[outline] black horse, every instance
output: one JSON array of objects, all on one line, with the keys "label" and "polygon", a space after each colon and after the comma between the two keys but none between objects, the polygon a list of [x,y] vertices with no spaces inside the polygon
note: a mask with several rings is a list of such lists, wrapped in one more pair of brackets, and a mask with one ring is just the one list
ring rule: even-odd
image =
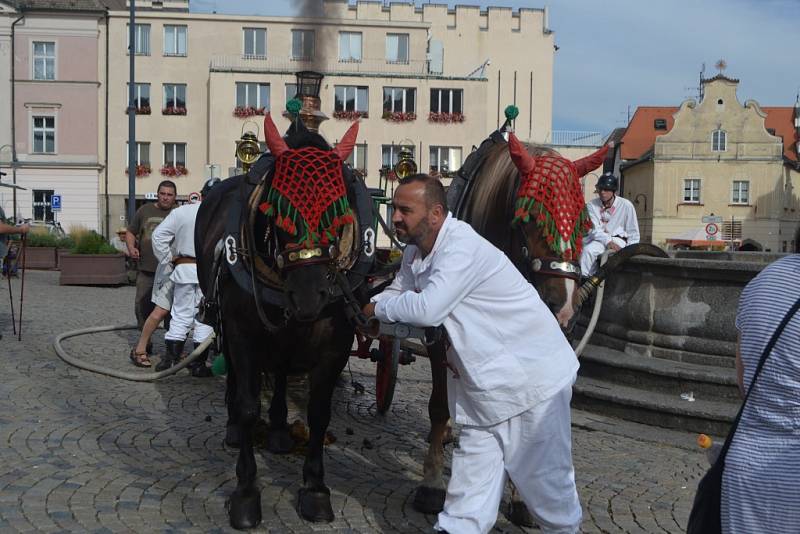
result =
[{"label": "black horse", "polygon": [[257,486],[252,432],[260,414],[260,388],[265,371],[274,375],[274,393],[269,411],[268,450],[277,453],[288,453],[293,444],[288,432],[286,394],[287,374],[308,374],[310,386],[307,416],[310,436],[297,505],[300,516],[311,521],[332,521],[334,516],[324,479],[323,444],[331,413],[331,399],[336,381],[348,359],[354,335],[353,315],[358,308],[353,290],[362,291],[358,283],[371,266],[374,245],[368,230],[365,238],[358,220],[370,221],[362,200],[366,188],[343,163],[354,145],[358,125],[354,124],[335,150],[318,134],[308,131],[297,119],[284,142],[268,115],[264,128],[271,153],[261,157],[248,174],[227,179],[204,200],[197,218],[195,236],[199,282],[206,298],[205,312],[207,322],[216,320],[229,370],[226,396],[228,415],[226,443],[240,446],[236,471],[238,483],[228,502],[230,524],[237,529],[253,528],[261,521],[260,491]]}]

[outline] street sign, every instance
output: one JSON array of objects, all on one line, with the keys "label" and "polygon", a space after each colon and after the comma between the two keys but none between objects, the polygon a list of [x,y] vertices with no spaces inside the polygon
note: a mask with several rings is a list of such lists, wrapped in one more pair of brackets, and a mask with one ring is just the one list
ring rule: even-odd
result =
[{"label": "street sign", "polygon": [[711,238],[716,235],[719,231],[719,226],[715,223],[710,223],[706,225],[705,230],[710,239]]},{"label": "street sign", "polygon": [[62,207],[62,199],[61,195],[55,195],[55,194],[51,196],[51,206],[50,206],[52,211],[60,211]]},{"label": "street sign", "polygon": [[193,204],[199,202],[201,197],[200,193],[197,192],[193,192],[189,194],[188,199],[189,203]]},{"label": "street sign", "polygon": [[158,197],[157,193],[153,192],[148,192],[146,193],[145,194],[145,199],[148,200],[156,200],[159,198]]},{"label": "street sign", "polygon": [[712,215],[710,216],[703,216],[702,218],[702,222],[705,223],[714,223],[718,224],[723,222],[723,217],[721,216],[716,216]]}]

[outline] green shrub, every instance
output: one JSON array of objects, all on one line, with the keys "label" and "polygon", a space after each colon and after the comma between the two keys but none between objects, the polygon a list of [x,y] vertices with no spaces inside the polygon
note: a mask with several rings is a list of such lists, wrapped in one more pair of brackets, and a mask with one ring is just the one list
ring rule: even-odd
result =
[{"label": "green shrub", "polygon": [[114,247],[107,242],[103,236],[93,231],[83,232],[77,235],[73,235],[74,245],[70,251],[74,254],[117,254],[118,252]]},{"label": "green shrub", "polygon": [[57,247],[61,249],[71,249],[75,247],[75,242],[72,236],[66,236],[57,238]]},{"label": "green shrub", "polygon": [[58,238],[54,235],[45,232],[33,231],[26,236],[27,246],[32,247],[54,247],[58,246]]}]

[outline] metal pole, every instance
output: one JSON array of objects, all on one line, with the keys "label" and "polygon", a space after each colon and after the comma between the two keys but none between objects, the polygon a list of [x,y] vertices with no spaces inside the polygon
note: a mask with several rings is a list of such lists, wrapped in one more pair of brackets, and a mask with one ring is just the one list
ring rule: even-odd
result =
[{"label": "metal pole", "polygon": [[23,305],[24,297],[26,262],[26,248],[27,238],[26,234],[22,234],[22,263],[21,286],[19,302],[19,318],[18,341],[21,341],[22,329]]},{"label": "metal pole", "polygon": [[[14,309],[13,298],[12,286],[11,281],[11,266],[10,262],[6,264],[7,269],[6,272],[8,284],[9,297],[10,301],[10,309],[11,313],[13,334],[16,335],[16,322]],[[19,254],[19,251],[16,252]]]},{"label": "metal pole", "polygon": [[135,60],[136,46],[135,7],[135,0],[130,0],[129,31],[129,65],[130,69],[129,80],[129,95],[128,118],[129,133],[128,138],[128,199],[127,222],[129,226],[132,222],[136,211],[135,198],[136,159],[135,122],[136,113],[135,102]]}]

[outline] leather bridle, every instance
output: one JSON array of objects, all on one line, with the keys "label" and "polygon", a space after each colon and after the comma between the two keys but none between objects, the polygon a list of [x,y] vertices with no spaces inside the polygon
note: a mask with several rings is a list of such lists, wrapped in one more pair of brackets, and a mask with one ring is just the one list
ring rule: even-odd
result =
[{"label": "leather bridle", "polygon": [[580,262],[576,261],[570,261],[554,256],[549,256],[531,257],[528,247],[528,236],[523,224],[518,224],[522,239],[522,253],[525,269],[529,277],[536,276],[549,276],[567,278],[580,282],[581,278]]}]

